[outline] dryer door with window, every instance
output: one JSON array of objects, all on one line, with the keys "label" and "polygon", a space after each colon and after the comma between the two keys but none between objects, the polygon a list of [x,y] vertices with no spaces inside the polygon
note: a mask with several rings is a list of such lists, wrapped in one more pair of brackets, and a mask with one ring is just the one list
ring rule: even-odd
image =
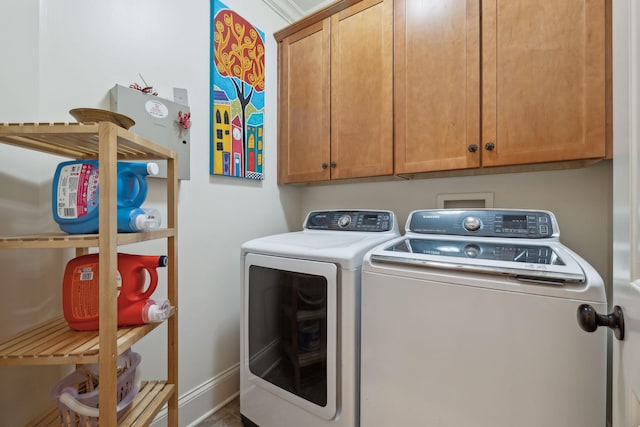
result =
[{"label": "dryer door with window", "polygon": [[243,292],[243,367],[249,374],[250,382],[324,419],[332,419],[336,412],[337,266],[330,263],[248,253],[246,257]]}]

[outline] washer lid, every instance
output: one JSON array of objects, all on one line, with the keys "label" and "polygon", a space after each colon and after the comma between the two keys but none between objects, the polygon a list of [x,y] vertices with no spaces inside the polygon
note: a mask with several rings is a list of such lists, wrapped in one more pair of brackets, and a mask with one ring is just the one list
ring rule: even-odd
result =
[{"label": "washer lid", "polygon": [[395,241],[391,244],[377,249],[371,255],[371,261],[394,263],[434,268],[512,276],[520,280],[540,282],[562,285],[566,282],[577,282],[584,283],[586,279],[585,273],[573,256],[560,243],[551,241],[537,243],[531,240],[517,239],[484,239],[464,240],[451,238],[447,239],[415,238],[410,237]]},{"label": "washer lid", "polygon": [[400,236],[394,212],[382,210],[353,210],[311,211],[305,218],[303,231],[283,233],[255,239],[244,243],[241,248],[241,254],[254,253],[292,258],[331,262],[339,265],[343,268],[359,268],[366,252],[378,245]]},{"label": "washer lid", "polygon": [[344,232],[307,230],[268,236],[249,241],[242,245],[241,254],[255,253],[292,258],[313,260],[330,262],[338,264],[343,268],[356,268],[362,266],[362,260],[366,252],[376,246],[399,236],[398,229],[381,233],[377,232]]}]

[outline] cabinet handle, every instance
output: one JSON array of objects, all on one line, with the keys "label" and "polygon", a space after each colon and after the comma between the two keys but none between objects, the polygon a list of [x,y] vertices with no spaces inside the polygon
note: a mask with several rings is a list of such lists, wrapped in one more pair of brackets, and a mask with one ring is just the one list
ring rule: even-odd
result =
[{"label": "cabinet handle", "polygon": [[495,146],[494,142],[490,141],[485,144],[485,149],[489,151],[490,151],[494,150]]},{"label": "cabinet handle", "polygon": [[472,153],[474,153],[478,150],[478,146],[476,144],[472,144],[468,146],[468,151]]},{"label": "cabinet handle", "polygon": [[322,163],[322,169],[325,170],[328,168],[328,164],[326,163]]},{"label": "cabinet handle", "polygon": [[330,164],[331,168],[336,168],[337,165],[336,162],[331,162]]}]

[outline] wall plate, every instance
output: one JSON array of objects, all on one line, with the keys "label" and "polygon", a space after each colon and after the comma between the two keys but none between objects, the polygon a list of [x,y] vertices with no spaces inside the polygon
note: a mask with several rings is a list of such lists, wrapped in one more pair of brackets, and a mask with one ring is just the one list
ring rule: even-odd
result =
[{"label": "wall plate", "polygon": [[494,208],[494,193],[458,193],[456,194],[437,194],[437,209],[471,209]]}]

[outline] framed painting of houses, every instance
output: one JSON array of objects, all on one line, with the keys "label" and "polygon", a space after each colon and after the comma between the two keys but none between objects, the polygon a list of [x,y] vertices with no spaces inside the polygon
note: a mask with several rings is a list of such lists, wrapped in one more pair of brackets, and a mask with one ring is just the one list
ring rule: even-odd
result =
[{"label": "framed painting of houses", "polygon": [[264,122],[265,50],[264,46],[265,34],[218,0],[212,0],[211,33],[211,97],[210,174],[258,180],[263,180]]}]

